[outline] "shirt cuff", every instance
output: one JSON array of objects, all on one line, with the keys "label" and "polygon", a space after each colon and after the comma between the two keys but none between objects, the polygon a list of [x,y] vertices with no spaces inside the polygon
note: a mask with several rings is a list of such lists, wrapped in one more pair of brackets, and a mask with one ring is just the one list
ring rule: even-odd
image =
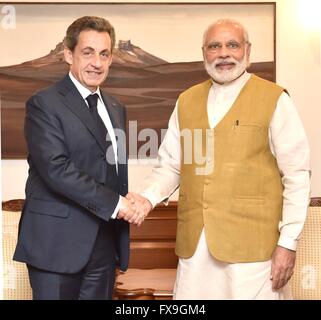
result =
[{"label": "shirt cuff", "polygon": [[284,248],[291,250],[296,251],[297,246],[298,242],[299,241],[292,238],[287,237],[281,234],[278,243],[278,245]]},{"label": "shirt cuff", "polygon": [[121,196],[119,196],[119,200],[117,205],[111,217],[111,219],[116,219],[118,212],[120,208],[121,202]]}]

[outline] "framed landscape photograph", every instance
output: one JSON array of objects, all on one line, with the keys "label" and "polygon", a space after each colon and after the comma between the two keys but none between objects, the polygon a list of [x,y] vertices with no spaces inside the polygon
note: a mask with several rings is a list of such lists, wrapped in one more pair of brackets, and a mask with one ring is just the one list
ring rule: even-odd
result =
[{"label": "framed landscape photograph", "polygon": [[[275,2],[253,3],[194,3],[42,3],[0,4],[1,11],[0,40],[1,38],[0,65],[1,129],[2,159],[25,159],[27,154],[23,131],[26,100],[35,92],[61,79],[68,71],[68,65],[64,62],[62,42],[67,28],[76,18],[86,15],[102,16],[110,21],[115,28],[116,34],[116,46],[113,57],[113,61],[108,78],[101,88],[113,96],[126,106],[128,121],[137,121],[137,133],[146,128],[155,129],[159,135],[159,145],[161,141],[161,130],[167,128],[168,121],[180,93],[189,87],[209,78],[204,70],[201,50],[203,34],[208,25],[220,18],[237,19],[247,28],[252,46],[250,71],[266,79],[275,81],[276,70],[275,51],[275,19],[276,11]],[[139,141],[137,148],[145,142]],[[134,150],[129,156],[134,157]]]}]

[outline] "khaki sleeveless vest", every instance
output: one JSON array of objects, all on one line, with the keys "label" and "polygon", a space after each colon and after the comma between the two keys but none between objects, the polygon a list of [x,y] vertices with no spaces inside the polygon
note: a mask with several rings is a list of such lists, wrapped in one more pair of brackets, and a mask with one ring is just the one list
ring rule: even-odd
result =
[{"label": "khaki sleeveless vest", "polygon": [[284,89],[273,83],[252,75],[241,91],[230,110],[214,129],[210,129],[207,114],[207,99],[212,82],[209,80],[191,88],[181,94],[178,101],[178,116],[181,133],[181,168],[180,189],[178,205],[176,253],[179,257],[188,258],[194,255],[203,226],[205,230],[206,240],[210,253],[219,260],[230,263],[264,261],[270,259],[279,237],[278,225],[281,218],[283,189],[280,173],[275,159],[270,151],[268,135],[268,128],[279,98]]}]

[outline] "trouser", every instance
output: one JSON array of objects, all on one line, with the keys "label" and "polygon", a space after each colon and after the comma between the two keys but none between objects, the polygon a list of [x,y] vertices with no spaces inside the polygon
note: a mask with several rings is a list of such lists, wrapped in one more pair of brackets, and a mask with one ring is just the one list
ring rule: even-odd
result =
[{"label": "trouser", "polygon": [[98,232],[92,253],[88,262],[84,268],[80,272],[73,274],[58,273],[41,270],[30,265],[27,265],[29,274],[29,278],[32,290],[34,300],[105,300],[112,299],[115,277],[115,250],[113,230],[113,224],[102,222]]},{"label": "trouser", "polygon": [[289,285],[287,285],[277,291],[272,291],[272,281],[270,280],[271,266],[271,260],[261,262],[241,263],[228,263],[220,261],[213,257],[209,251],[207,245],[204,229],[203,230],[197,248],[193,256],[187,259],[179,258],[176,280],[174,288],[174,300],[226,300],[288,300],[292,299],[291,291]]}]

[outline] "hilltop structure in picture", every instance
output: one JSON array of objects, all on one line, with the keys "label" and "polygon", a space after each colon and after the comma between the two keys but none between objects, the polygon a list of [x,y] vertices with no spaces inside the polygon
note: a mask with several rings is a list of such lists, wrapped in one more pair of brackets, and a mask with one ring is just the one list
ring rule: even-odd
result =
[{"label": "hilltop structure in picture", "polygon": [[[132,44],[130,40],[126,41],[120,40],[114,52],[113,61],[108,79],[102,88],[126,106],[127,110],[127,120],[137,120],[138,126],[138,131],[144,128],[152,128],[158,131],[167,127],[168,120],[180,93],[189,87],[208,78],[201,61],[178,63],[169,63],[146,52],[142,49]],[[9,157],[18,152],[21,158],[26,157],[26,148],[23,136],[23,127],[25,102],[31,94],[61,79],[68,71],[68,67],[63,58],[63,46],[60,42],[49,54],[43,57],[17,65],[6,67],[0,67],[0,86],[2,90],[2,149],[3,155]],[[266,79],[273,80],[273,62],[268,62],[251,64],[251,71]],[[10,134],[15,137],[15,145],[3,138]]]},{"label": "hilltop structure in picture", "polygon": [[[62,79],[68,73],[68,65],[64,62],[62,42],[66,25],[76,17],[89,14],[106,16],[114,24],[118,41],[115,48],[110,73],[102,89],[125,105],[127,110],[127,121],[137,121],[138,134],[144,128],[156,129],[161,143],[161,129],[166,129],[179,94],[188,88],[209,78],[203,66],[201,47],[202,32],[209,22],[218,17],[227,16],[244,19],[250,26],[250,33],[256,49],[255,58],[248,71],[266,79],[274,81],[276,72],[273,6],[252,4],[186,4],[96,4],[88,4],[17,4],[17,28],[10,33],[0,30],[0,38],[7,39],[15,35],[15,40],[10,48],[6,46],[0,55],[0,73],[2,157],[9,159],[26,159],[27,151],[23,133],[26,100],[34,93]],[[138,141],[138,148],[145,143]],[[133,157],[134,153],[130,150],[129,156]],[[13,62],[7,64],[2,61]],[[60,25],[61,31],[57,33]]]}]

